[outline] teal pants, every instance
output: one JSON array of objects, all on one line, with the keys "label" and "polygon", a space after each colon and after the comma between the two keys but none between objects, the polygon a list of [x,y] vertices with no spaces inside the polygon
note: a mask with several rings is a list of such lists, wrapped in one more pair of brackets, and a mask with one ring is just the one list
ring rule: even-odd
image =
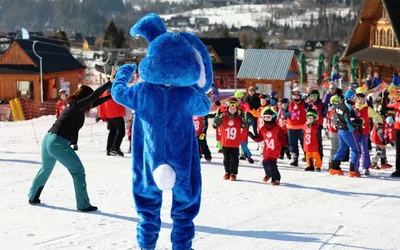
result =
[{"label": "teal pants", "polygon": [[47,133],[42,144],[42,166],[33,181],[29,194],[29,200],[33,200],[40,189],[40,190],[44,187],[54,168],[56,161],[58,161],[66,167],[72,176],[74,184],[77,207],[78,209],[82,209],[90,207],[90,201],[87,192],[84,168],[80,159],[73,149],[70,146],[71,143],[67,140],[61,137],[51,133]]}]

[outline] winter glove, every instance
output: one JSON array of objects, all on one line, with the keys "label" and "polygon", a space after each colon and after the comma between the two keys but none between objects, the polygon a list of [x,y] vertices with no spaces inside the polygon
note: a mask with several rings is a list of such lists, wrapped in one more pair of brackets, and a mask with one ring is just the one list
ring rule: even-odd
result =
[{"label": "winter glove", "polygon": [[199,136],[199,140],[204,140],[205,138],[205,134],[203,133]]}]

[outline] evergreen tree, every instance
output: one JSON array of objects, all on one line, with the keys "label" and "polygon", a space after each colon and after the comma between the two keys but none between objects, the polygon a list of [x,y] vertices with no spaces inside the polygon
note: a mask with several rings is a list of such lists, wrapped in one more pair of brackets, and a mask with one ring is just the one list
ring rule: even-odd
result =
[{"label": "evergreen tree", "polygon": [[103,46],[110,46],[110,44],[112,48],[121,48],[123,47],[126,40],[125,33],[123,29],[118,29],[115,24],[113,20],[111,20],[108,25],[104,34],[104,37]]},{"label": "evergreen tree", "polygon": [[226,27],[225,26],[220,34],[220,38],[229,38],[230,37],[229,33],[229,29]]},{"label": "evergreen tree", "polygon": [[69,40],[65,31],[60,31],[58,32],[57,33],[57,39],[64,41],[66,41],[62,44],[69,50],[70,49],[70,45]]},{"label": "evergreen tree", "polygon": [[264,49],[265,47],[263,40],[260,34],[258,34],[253,44],[253,48],[258,49]]}]

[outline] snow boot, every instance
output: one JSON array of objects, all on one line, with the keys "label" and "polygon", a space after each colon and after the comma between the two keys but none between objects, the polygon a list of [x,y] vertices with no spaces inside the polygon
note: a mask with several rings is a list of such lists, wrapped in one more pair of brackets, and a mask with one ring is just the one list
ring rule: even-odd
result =
[{"label": "snow boot", "polygon": [[252,164],[254,163],[254,161],[250,156],[248,159],[247,157],[247,161]]},{"label": "snow boot", "polygon": [[78,151],[78,145],[76,144],[71,144],[71,147],[74,151]]},{"label": "snow boot", "polygon": [[97,211],[98,209],[98,207],[90,205],[88,208],[78,209],[78,211],[83,212],[88,212]]},{"label": "snow boot", "polygon": [[246,160],[246,159],[245,155],[240,155],[239,159],[242,160]]},{"label": "snow boot", "polygon": [[229,180],[230,178],[230,174],[226,173],[223,177],[224,180]]},{"label": "snow boot", "polygon": [[397,171],[397,170],[391,174],[391,177],[400,177],[400,171]]},{"label": "snow boot", "polygon": [[208,162],[211,162],[212,160],[212,158],[206,158],[207,163]]},{"label": "snow boot", "polygon": [[380,169],[377,165],[371,164],[370,167],[371,169],[375,169],[380,170]]},{"label": "snow boot", "polygon": [[230,181],[236,181],[237,177],[236,179],[236,175],[231,175],[230,177]]},{"label": "snow boot", "polygon": [[364,169],[363,172],[364,177],[365,176],[369,176],[370,174],[370,173],[369,169]]},{"label": "snow boot", "polygon": [[340,161],[338,160],[332,160],[331,163],[330,167],[329,172],[331,175],[344,175],[344,172],[341,170],[340,165]]},{"label": "snow boot", "polygon": [[33,205],[38,204],[42,203],[41,202],[41,200],[39,199],[35,199],[33,200],[29,200],[29,204]]},{"label": "snow boot", "polygon": [[298,166],[298,157],[295,153],[291,153],[292,158],[290,164],[292,166]]},{"label": "snow boot", "polygon": [[112,156],[119,156],[124,157],[124,153],[119,149],[118,150],[112,149],[110,152]]},{"label": "snow boot", "polygon": [[392,168],[392,165],[388,164],[383,164],[385,165],[381,165],[381,169],[385,169]]},{"label": "snow boot", "polygon": [[280,185],[280,181],[274,180],[272,180],[270,184],[273,185]]},{"label": "snow boot", "polygon": [[265,182],[265,183],[269,181],[271,177],[266,176],[263,178],[263,182]]},{"label": "snow boot", "polygon": [[315,171],[317,172],[321,172],[321,168],[316,168]]},{"label": "snow boot", "polygon": [[350,171],[348,175],[350,177],[358,177],[356,178],[361,177],[361,174],[358,172],[354,171]]},{"label": "snow boot", "polygon": [[314,167],[312,166],[305,168],[305,171],[315,171]]}]

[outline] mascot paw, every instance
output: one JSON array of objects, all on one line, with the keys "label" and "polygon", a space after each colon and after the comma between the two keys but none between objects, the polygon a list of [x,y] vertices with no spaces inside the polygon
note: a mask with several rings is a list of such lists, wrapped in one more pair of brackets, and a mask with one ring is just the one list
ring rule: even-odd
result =
[{"label": "mascot paw", "polygon": [[174,187],[176,179],[176,174],[172,167],[166,164],[163,164],[153,171],[153,177],[156,184],[159,189],[163,191],[170,190]]}]

